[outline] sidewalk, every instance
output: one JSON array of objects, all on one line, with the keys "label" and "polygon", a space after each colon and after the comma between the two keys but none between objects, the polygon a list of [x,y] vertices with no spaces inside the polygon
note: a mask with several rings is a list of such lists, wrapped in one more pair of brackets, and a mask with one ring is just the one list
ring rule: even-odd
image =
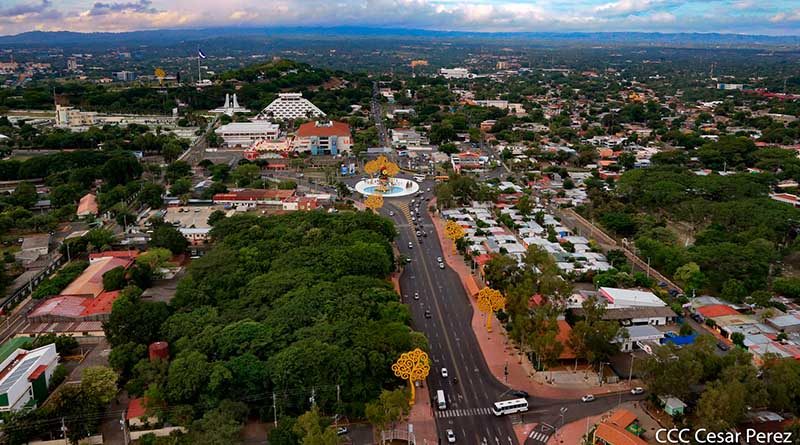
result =
[{"label": "sidewalk", "polygon": [[420,445],[426,444],[433,445],[438,443],[438,435],[434,418],[434,414],[427,386],[424,386],[416,388],[416,401],[409,414],[408,422],[400,424],[396,429],[403,429],[407,430],[407,423],[412,423],[416,441]]},{"label": "sidewalk", "polygon": [[[431,216],[442,248],[444,260],[452,270],[458,274],[473,306],[473,316],[471,324],[488,367],[496,379],[515,389],[521,389],[537,396],[558,399],[579,397],[588,393],[603,394],[627,390],[627,384],[607,384],[603,386],[582,385],[572,382],[563,386],[545,383],[546,372],[536,373],[528,360],[523,357],[521,352],[510,342],[502,325],[495,317],[492,321],[493,332],[487,334],[485,316],[477,307],[477,303],[474,297],[481,287],[459,253],[454,253],[454,243],[444,236],[444,224],[437,214]],[[435,197],[429,205],[435,205]],[[504,372],[507,366],[508,377]]]},{"label": "sidewalk", "polygon": [[546,445],[562,445],[560,444],[577,445],[583,443],[582,440],[587,433],[587,425],[590,432],[595,424],[596,425],[607,413],[599,415],[587,417],[565,425],[552,436],[551,436]]}]

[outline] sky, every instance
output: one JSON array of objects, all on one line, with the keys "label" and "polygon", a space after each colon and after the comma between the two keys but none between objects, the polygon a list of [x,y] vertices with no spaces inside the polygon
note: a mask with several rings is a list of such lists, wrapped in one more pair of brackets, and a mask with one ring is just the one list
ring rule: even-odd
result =
[{"label": "sky", "polygon": [[512,31],[541,32],[600,31],[711,32],[745,34],[800,35],[800,0],[121,0],[0,0],[0,36],[35,30],[64,30],[85,32],[102,31],[114,32],[149,29],[201,28],[224,26],[362,26],[440,30],[503,32]]}]

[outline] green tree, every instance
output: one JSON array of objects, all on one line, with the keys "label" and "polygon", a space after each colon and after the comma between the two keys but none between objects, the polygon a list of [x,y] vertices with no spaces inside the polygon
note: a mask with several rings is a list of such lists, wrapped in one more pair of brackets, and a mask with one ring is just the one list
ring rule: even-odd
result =
[{"label": "green tree", "polygon": [[86,368],[82,371],[81,386],[81,390],[85,396],[97,401],[102,405],[109,403],[115,396],[117,392],[117,374],[110,368],[103,366],[91,366]]},{"label": "green tree", "polygon": [[367,403],[365,409],[365,414],[369,422],[377,428],[378,434],[386,430],[391,423],[393,429],[394,424],[400,421],[408,415],[410,408],[408,397],[408,393],[403,389],[398,389],[391,391],[383,390],[377,400]]},{"label": "green tree", "polygon": [[120,266],[106,272],[102,278],[103,286],[104,290],[108,291],[112,291],[121,289],[125,286],[126,282],[126,277],[125,279],[126,272],[125,267]]},{"label": "green tree", "polygon": [[155,229],[150,240],[150,245],[154,247],[159,247],[167,249],[176,255],[185,252],[189,244],[185,237],[173,226],[166,224],[160,224]]},{"label": "green tree", "polygon": [[35,186],[31,183],[22,181],[16,186],[11,196],[14,203],[19,206],[25,208],[31,208],[38,200],[38,195]]},{"label": "green tree", "polygon": [[300,438],[300,444],[305,445],[339,445],[341,441],[335,430],[331,428],[324,422],[320,415],[318,407],[314,407],[299,417],[294,427],[294,431]]}]

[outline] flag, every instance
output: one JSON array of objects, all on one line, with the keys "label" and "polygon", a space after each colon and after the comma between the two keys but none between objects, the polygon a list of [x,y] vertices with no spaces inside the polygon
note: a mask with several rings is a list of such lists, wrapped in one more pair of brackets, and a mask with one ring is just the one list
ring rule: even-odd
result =
[{"label": "flag", "polygon": [[207,57],[205,53],[200,49],[198,47],[198,56],[203,59],[206,59]]}]

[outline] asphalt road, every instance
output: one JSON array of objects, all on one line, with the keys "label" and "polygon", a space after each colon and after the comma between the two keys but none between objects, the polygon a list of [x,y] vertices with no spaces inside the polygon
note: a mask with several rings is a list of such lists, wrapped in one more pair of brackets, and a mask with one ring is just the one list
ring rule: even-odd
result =
[{"label": "asphalt road", "polygon": [[[406,267],[399,281],[404,302],[410,305],[415,329],[424,332],[430,343],[431,372],[426,383],[433,399],[438,389],[444,390],[447,400],[447,410],[437,410],[435,400],[432,404],[441,441],[446,442],[445,429],[453,429],[458,443],[497,445],[517,445],[510,417],[495,417],[490,410],[495,401],[515,398],[506,394],[509,388],[494,378],[484,360],[471,325],[473,311],[458,275],[448,268],[440,269],[437,260],[442,254],[428,210],[429,201],[420,206],[419,224],[416,229],[410,218],[415,205],[409,202],[412,198],[418,201],[417,197],[386,199],[381,213],[394,221],[399,234],[396,241],[401,253],[413,259]],[[623,393],[599,397],[592,403],[583,403],[576,399],[559,400],[539,397],[532,393],[529,398],[529,411],[522,416],[523,423],[538,423],[537,428],[540,432],[547,429],[544,424],[552,425],[551,429],[539,435],[532,434],[526,441],[527,445],[543,445],[561,424],[561,409],[565,408],[564,423],[599,414],[625,401],[638,400],[644,397]],[[433,181],[427,181],[420,185],[424,198],[433,194],[423,192],[427,187],[433,188]],[[427,233],[428,237],[417,237],[414,232],[418,229]],[[447,368],[449,376],[445,379],[441,374],[442,367]],[[419,300],[414,299],[415,292],[419,292]],[[430,318],[425,317],[425,311],[430,311]]]},{"label": "asphalt road", "polygon": [[[435,400],[432,404],[440,438],[445,441],[445,429],[454,429],[458,443],[506,445],[517,445],[510,419],[506,417],[496,418],[488,409],[509,389],[494,378],[485,363],[471,327],[472,308],[457,274],[447,268],[440,269],[436,258],[443,256],[430,218],[427,212],[427,202],[420,207],[422,218],[420,229],[428,233],[428,237],[417,237],[408,212],[410,198],[398,199],[387,199],[382,212],[386,217],[391,210],[399,233],[397,242],[401,252],[413,260],[406,266],[400,281],[404,301],[411,306],[414,327],[425,333],[429,340],[432,368],[426,383],[433,398],[438,390],[444,390],[447,400],[447,410],[436,410]],[[449,377],[443,378],[440,370],[447,367]],[[431,181],[422,184],[423,189],[434,186]],[[419,300],[414,299],[414,292],[419,292]],[[430,318],[425,317],[425,310],[430,311]]]}]

